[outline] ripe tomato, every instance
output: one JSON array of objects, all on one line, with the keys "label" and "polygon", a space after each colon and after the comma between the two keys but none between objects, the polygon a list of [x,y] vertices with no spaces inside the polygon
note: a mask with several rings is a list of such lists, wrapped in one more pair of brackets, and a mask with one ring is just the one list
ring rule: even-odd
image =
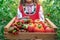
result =
[{"label": "ripe tomato", "polygon": [[28,31],[30,32],[34,32],[34,27],[30,26],[28,26]]},{"label": "ripe tomato", "polygon": [[46,23],[41,22],[40,21],[40,25],[41,23],[45,30],[48,26],[45,24]]},{"label": "ripe tomato", "polygon": [[34,32],[35,25],[32,23],[31,22],[28,26],[28,31],[30,32]]},{"label": "ripe tomato", "polygon": [[43,29],[42,25],[38,24],[37,25],[34,29],[34,32],[44,32],[44,27]]},{"label": "ripe tomato", "polygon": [[37,19],[33,22],[37,23],[40,23],[40,19]]},{"label": "ripe tomato", "polygon": [[44,30],[47,32],[54,32],[54,29],[49,27],[48,27]]}]

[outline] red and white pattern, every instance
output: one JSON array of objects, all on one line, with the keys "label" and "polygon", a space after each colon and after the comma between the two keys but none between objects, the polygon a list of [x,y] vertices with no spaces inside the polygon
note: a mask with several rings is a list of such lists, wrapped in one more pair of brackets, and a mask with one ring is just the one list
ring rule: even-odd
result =
[{"label": "red and white pattern", "polygon": [[[38,12],[39,15],[38,15],[41,21],[44,21],[44,15],[43,14],[42,6],[40,6],[40,8],[39,8],[39,12]],[[18,7],[18,15],[17,14],[18,18],[22,18],[23,17],[23,15]],[[35,7],[31,6],[31,8],[29,8],[29,12],[30,12],[35,9],[33,9]],[[28,7],[25,7],[28,8]],[[27,9],[26,9],[27,10]]]}]

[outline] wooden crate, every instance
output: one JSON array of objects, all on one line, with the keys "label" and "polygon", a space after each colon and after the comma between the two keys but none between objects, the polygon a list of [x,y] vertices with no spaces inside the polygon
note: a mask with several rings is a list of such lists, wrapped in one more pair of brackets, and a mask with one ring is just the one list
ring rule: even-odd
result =
[{"label": "wooden crate", "polygon": [[57,35],[56,31],[57,27],[47,18],[45,18],[45,23],[49,25],[50,27],[54,28],[55,32],[45,32],[47,33],[43,32],[20,32],[19,35],[14,35],[7,32],[9,29],[10,25],[14,22],[15,18],[15,17],[5,26],[4,31],[4,35],[7,40],[58,40],[56,39],[57,37],[56,33]]}]

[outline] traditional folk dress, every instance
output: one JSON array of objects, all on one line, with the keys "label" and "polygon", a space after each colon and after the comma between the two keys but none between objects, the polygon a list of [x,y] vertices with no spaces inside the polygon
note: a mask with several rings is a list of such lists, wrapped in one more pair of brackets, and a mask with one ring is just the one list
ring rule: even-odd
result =
[{"label": "traditional folk dress", "polygon": [[20,18],[27,16],[29,16],[32,20],[39,19],[41,20],[39,21],[44,21],[44,17],[43,13],[42,6],[41,6],[38,4],[36,4],[36,5],[32,3],[33,4],[27,4],[26,6],[20,5],[18,8],[18,13],[17,17]]}]

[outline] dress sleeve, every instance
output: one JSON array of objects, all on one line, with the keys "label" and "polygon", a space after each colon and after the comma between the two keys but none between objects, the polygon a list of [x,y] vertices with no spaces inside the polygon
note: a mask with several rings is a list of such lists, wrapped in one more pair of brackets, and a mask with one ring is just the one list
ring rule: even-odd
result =
[{"label": "dress sleeve", "polygon": [[22,18],[22,14],[19,9],[18,7],[17,17],[20,18]]},{"label": "dress sleeve", "polygon": [[40,21],[43,21],[44,23],[44,18],[42,6],[40,6],[39,15]]}]

